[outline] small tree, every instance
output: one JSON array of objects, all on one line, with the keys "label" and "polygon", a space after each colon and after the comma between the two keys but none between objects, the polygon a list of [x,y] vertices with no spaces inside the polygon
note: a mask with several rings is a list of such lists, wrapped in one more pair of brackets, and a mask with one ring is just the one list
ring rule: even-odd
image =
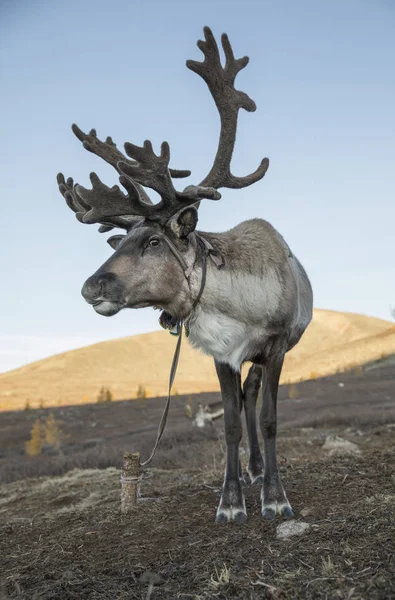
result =
[{"label": "small tree", "polygon": [[192,409],[193,403],[192,396],[189,396],[185,404],[185,413],[188,418],[192,418],[193,416],[193,407]]},{"label": "small tree", "polygon": [[24,410],[27,411],[31,409],[30,401],[28,398],[25,403]]},{"label": "small tree", "polygon": [[311,380],[319,378],[319,374],[317,373],[318,372],[312,371],[309,376],[310,381]]},{"label": "small tree", "polygon": [[113,401],[113,395],[111,391],[107,388],[105,391],[104,398],[104,402],[108,403]]},{"label": "small tree", "polygon": [[139,399],[145,399],[147,396],[146,388],[141,384],[139,384],[136,394],[136,398]]},{"label": "small tree", "polygon": [[298,389],[296,384],[295,383],[291,383],[288,388],[288,398],[290,399],[294,399],[298,398]]},{"label": "small tree", "polygon": [[63,436],[60,426],[61,421],[56,420],[54,416],[52,410],[48,416],[45,423],[44,428],[44,437],[45,443],[51,446],[59,452]]},{"label": "small tree", "polygon": [[107,403],[112,401],[113,399],[113,395],[109,388],[105,388],[104,385],[100,390],[98,395],[97,398],[97,403]]},{"label": "small tree", "polygon": [[104,403],[105,401],[105,389],[106,388],[102,387],[99,392],[97,398],[97,403]]},{"label": "small tree", "polygon": [[25,442],[25,447],[26,453],[30,456],[36,456],[40,454],[42,449],[43,443],[43,438],[42,425],[40,419],[36,419],[32,426],[31,432],[31,436],[29,441]]}]

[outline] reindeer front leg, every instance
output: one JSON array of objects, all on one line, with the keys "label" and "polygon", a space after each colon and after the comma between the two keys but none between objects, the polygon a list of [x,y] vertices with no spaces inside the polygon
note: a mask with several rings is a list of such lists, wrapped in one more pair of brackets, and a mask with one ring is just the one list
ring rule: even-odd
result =
[{"label": "reindeer front leg", "polygon": [[284,359],[284,352],[273,349],[265,365],[267,381],[266,385],[262,391],[262,404],[260,416],[260,423],[264,444],[265,464],[261,496],[262,506],[262,515],[264,519],[273,520],[277,514],[286,518],[292,518],[294,514],[286,496],[280,477],[278,470],[276,455],[277,408],[277,398],[279,381]]},{"label": "reindeer front leg", "polygon": [[244,498],[240,479],[239,462],[239,446],[242,435],[242,426],[240,408],[242,401],[242,392],[240,382],[240,375],[234,372],[230,366],[226,364],[219,363],[215,360],[215,364],[220,384],[224,411],[225,437],[227,449],[226,468],[222,496],[217,510],[216,521],[218,523],[228,522],[233,520],[238,523],[244,522],[247,517]]}]

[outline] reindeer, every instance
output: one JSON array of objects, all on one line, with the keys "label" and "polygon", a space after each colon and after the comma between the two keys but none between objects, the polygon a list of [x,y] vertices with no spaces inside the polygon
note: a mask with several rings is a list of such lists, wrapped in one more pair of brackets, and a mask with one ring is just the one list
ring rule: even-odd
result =
[{"label": "reindeer", "polygon": [[[125,229],[127,234],[111,236],[108,241],[115,253],[83,284],[82,295],[98,314],[110,317],[125,308],[161,307],[161,324],[170,327],[183,321],[191,344],[214,358],[224,406],[224,422],[227,453],[223,490],[216,515],[216,522],[244,522],[247,516],[242,487],[239,448],[242,435],[241,411],[244,406],[249,445],[248,473],[251,483],[261,485],[262,518],[272,520],[277,514],[288,519],[294,514],[281,482],[276,459],[276,405],[279,382],[285,353],[298,343],[312,317],[312,289],[306,272],[282,237],[267,221],[257,218],[243,222],[225,233],[196,232],[200,200],[220,200],[219,188],[242,189],[261,180],[267,172],[269,161],[265,157],[257,169],[248,176],[238,177],[231,173],[230,167],[235,141],[239,109],[254,112],[257,106],[248,95],[234,88],[235,77],[249,62],[248,56],[236,60],[227,35],[223,33],[222,44],[226,60],[223,68],[216,41],[210,29],[204,27],[205,40],[196,43],[205,56],[202,62],[188,60],[186,66],[205,80],[218,110],[221,124],[218,148],[211,170],[198,185],[190,185],[180,192],[174,188],[173,179],[189,176],[191,172],[169,169],[170,151],[167,141],[162,143],[160,155],[156,155],[149,140],[141,147],[128,143],[124,145],[127,157],[119,151],[110,137],[101,142],[94,129],[86,134],[73,124],[73,132],[87,150],[97,155],[115,168],[126,194],[117,185],[108,188],[94,172],[90,176],[92,189],[87,189],[58,174],[59,190],[81,223],[100,223],[99,231],[106,232],[115,227]],[[262,390],[260,426],[264,444],[264,462],[259,445],[256,421],[256,404],[260,386]],[[143,187],[154,189],[161,197],[158,203],[152,203]],[[253,363],[242,387],[241,366],[247,361]]]}]

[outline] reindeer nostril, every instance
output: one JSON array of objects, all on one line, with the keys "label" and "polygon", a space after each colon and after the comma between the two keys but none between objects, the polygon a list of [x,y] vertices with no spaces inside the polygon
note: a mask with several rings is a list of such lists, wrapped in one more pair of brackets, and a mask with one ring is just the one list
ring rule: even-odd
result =
[{"label": "reindeer nostril", "polygon": [[90,277],[84,284],[81,291],[82,295],[89,304],[93,302],[102,294],[103,283],[95,277]]},{"label": "reindeer nostril", "polygon": [[92,304],[99,300],[103,300],[110,288],[112,283],[115,279],[113,273],[106,273],[98,275],[94,275],[87,280],[84,285],[81,291],[82,295],[88,303]]}]

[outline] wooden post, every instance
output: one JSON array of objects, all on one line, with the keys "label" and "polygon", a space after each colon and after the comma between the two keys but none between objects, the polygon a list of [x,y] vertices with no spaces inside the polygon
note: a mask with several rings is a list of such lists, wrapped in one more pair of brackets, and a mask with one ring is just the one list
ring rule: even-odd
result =
[{"label": "wooden post", "polygon": [[141,476],[140,457],[140,453],[136,452],[137,453],[125,453],[124,456],[123,468],[121,478],[121,513],[130,513],[137,505],[138,501]]}]

